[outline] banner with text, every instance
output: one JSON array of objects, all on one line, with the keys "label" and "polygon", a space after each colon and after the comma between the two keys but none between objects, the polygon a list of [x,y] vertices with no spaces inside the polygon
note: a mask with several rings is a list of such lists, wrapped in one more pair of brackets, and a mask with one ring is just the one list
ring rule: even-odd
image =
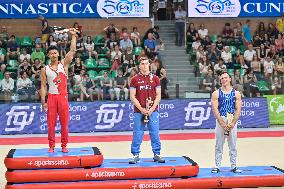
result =
[{"label": "banner with text", "polygon": [[[99,101],[95,102],[70,102],[69,107],[70,116],[69,131],[75,133],[82,132],[115,131],[127,131],[132,130],[134,122],[133,121],[133,106],[131,102],[127,101]],[[196,129],[215,128],[215,119],[211,109],[211,103],[209,99],[199,99],[197,100],[163,100],[159,106],[160,126],[161,130],[172,129]],[[47,133],[47,120],[46,113],[42,111],[41,105],[37,103],[29,104],[18,103],[16,104],[0,104],[0,134],[34,134]],[[269,127],[269,118],[266,98],[251,98],[249,99],[243,99],[242,111],[240,120],[238,122],[238,126],[242,128],[263,127]],[[60,131],[60,124],[57,123],[56,131]]]},{"label": "banner with text", "polygon": [[284,95],[267,95],[268,105],[269,116],[270,120],[270,124],[284,124]]},{"label": "banner with text", "polygon": [[284,11],[284,2],[277,0],[265,0],[267,1],[261,0],[191,0],[188,4],[188,17],[277,17],[282,15]]},{"label": "banner with text", "polygon": [[35,18],[40,15],[42,15],[47,18],[96,18],[103,17],[101,18],[124,17],[149,17],[149,1],[147,0],[86,0],[82,1],[72,0],[48,0],[44,1],[38,0],[16,0],[12,1],[8,0],[2,0],[0,3],[0,18]]}]

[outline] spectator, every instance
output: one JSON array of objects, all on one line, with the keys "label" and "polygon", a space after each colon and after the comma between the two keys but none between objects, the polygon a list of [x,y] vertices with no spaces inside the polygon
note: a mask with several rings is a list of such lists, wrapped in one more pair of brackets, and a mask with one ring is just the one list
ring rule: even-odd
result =
[{"label": "spectator", "polygon": [[253,41],[253,45],[254,49],[257,49],[255,50],[259,49],[261,44],[262,44],[262,40],[260,38],[258,34],[253,37],[254,38]]},{"label": "spectator", "polygon": [[244,85],[243,76],[240,75],[240,70],[236,69],[234,72],[234,75],[232,79],[232,84],[234,89],[238,91],[239,91],[243,98],[244,95],[243,93],[244,91],[243,83]]},{"label": "spectator", "polygon": [[265,76],[270,77],[272,77],[272,74],[275,69],[275,65],[273,61],[270,56],[267,56],[267,57],[264,62],[264,72]]},{"label": "spectator", "polygon": [[140,33],[138,31],[137,27],[133,27],[133,30],[130,36],[132,37],[130,38],[134,41],[134,45],[136,46],[140,46],[141,44],[140,37]]},{"label": "spectator", "polygon": [[14,90],[14,78],[13,80],[10,76],[10,73],[9,72],[5,72],[4,75],[4,79],[1,80],[2,92],[2,93],[4,96],[4,101],[10,101]]},{"label": "spectator", "polygon": [[261,72],[261,63],[258,58],[257,55],[253,55],[253,59],[251,63],[251,68],[255,76],[256,76],[258,80],[261,80],[263,78]]},{"label": "spectator", "polygon": [[199,29],[198,32],[199,36],[203,41],[207,35],[208,37],[208,29],[206,29],[204,24],[201,24]]},{"label": "spectator", "polygon": [[183,10],[181,5],[178,5],[178,8],[176,12],[175,10],[175,18],[176,24],[175,22],[176,33],[176,37],[175,44],[179,46],[182,46],[184,41],[184,34],[185,26],[186,16],[186,12]]},{"label": "spectator", "polygon": [[168,82],[167,75],[166,71],[160,59],[156,59],[155,62],[157,66],[157,68],[155,74],[155,75],[159,77],[161,86],[161,98],[166,99],[170,98],[169,97],[167,90],[168,90],[167,86]]},{"label": "spectator", "polygon": [[119,61],[120,60],[122,59],[122,53],[119,48],[119,45],[115,45],[114,47],[114,51],[111,52],[111,58],[110,58],[112,62],[116,57]]},{"label": "spectator", "polygon": [[253,49],[253,45],[252,44],[248,44],[248,48],[244,53],[244,58],[245,62],[248,67],[251,67],[251,61],[253,60],[253,56],[256,55],[256,51]]},{"label": "spectator", "polygon": [[248,68],[246,74],[244,76],[244,88],[245,96],[248,97],[257,97],[255,96],[259,97],[260,95],[259,90],[257,86],[257,81],[258,81],[256,77],[253,73],[251,69],[252,68]]},{"label": "spectator", "polygon": [[77,33],[78,37],[82,37],[83,33],[82,30],[82,26],[78,24],[80,23],[76,22],[73,24],[73,28],[75,28],[78,32]]},{"label": "spectator", "polygon": [[[74,63],[71,67],[72,72],[76,75],[80,75],[81,71],[86,69],[86,67],[82,62],[80,58],[75,58],[75,65]],[[83,74],[82,76],[84,76]]]},{"label": "spectator", "polygon": [[8,34],[6,26],[3,25],[1,28],[0,37],[0,42],[2,47],[6,49],[7,43],[9,38],[9,34]]},{"label": "spectator", "polygon": [[23,62],[24,58],[25,59],[29,62],[27,63],[31,63],[31,55],[27,53],[27,52],[26,48],[22,48],[22,53],[20,54],[19,61],[22,62]]},{"label": "spectator", "polygon": [[224,30],[223,28],[222,35],[223,39],[226,45],[230,45],[230,43],[232,40],[234,36],[234,33],[232,29],[231,30],[231,26],[230,23],[225,23]]},{"label": "spectator", "polygon": [[255,33],[256,36],[257,34],[262,41],[264,39],[264,35],[266,32],[264,22],[260,22],[257,29]]},{"label": "spectator", "polygon": [[41,15],[37,18],[41,21],[42,25],[41,32],[42,33],[41,37],[41,41],[43,48],[45,48],[46,50],[45,44],[47,43],[49,36],[50,31],[48,21]]},{"label": "spectator", "polygon": [[[93,93],[95,89],[95,85],[94,81],[90,79],[90,77],[88,73],[85,73],[84,77],[83,86],[82,86],[87,93],[88,95],[89,93],[90,100],[93,101]],[[80,94],[81,102],[84,98],[85,95],[88,98],[83,92]]]},{"label": "spectator", "polygon": [[105,47],[107,50],[107,54],[109,58],[110,56],[112,51],[114,51],[114,47],[117,45],[119,45],[119,43],[117,39],[116,41],[115,34],[116,33],[111,33],[110,35],[110,39],[106,41]]},{"label": "spectator", "polygon": [[46,41],[46,46],[45,44],[46,48],[47,48],[51,46],[53,46],[57,47],[57,42],[55,40],[53,35],[50,35],[47,42]]},{"label": "spectator", "polygon": [[132,69],[137,69],[137,67],[134,62],[135,61],[131,60],[130,61],[126,68],[125,67],[125,71],[124,76],[129,76],[130,73]]},{"label": "spectator", "polygon": [[105,100],[107,95],[109,95],[111,100],[115,99],[114,98],[113,90],[112,86],[113,88],[113,83],[112,79],[108,76],[108,72],[106,71],[104,71],[103,74],[103,76],[100,81],[101,87],[103,92],[102,95],[102,99]]},{"label": "spectator", "polygon": [[125,33],[123,34],[123,38],[124,39],[120,40],[120,48],[122,52],[125,52],[127,48],[128,47],[130,46],[132,50],[133,49],[133,45],[131,40],[129,38],[127,33]]},{"label": "spectator", "polygon": [[125,32],[128,36],[129,39],[128,30],[126,27],[122,27],[121,32],[119,34],[119,38],[120,40],[124,38],[124,34]]},{"label": "spectator", "polygon": [[39,59],[35,59],[35,63],[32,65],[31,70],[32,74],[32,78],[36,78],[40,77],[41,70],[44,66],[41,64],[40,63]]},{"label": "spectator", "polygon": [[267,33],[264,34],[263,44],[264,44],[266,49],[269,49],[271,44],[269,37]]},{"label": "spectator", "polygon": [[196,59],[198,60],[204,57],[205,55],[206,57],[206,51],[205,53],[204,49],[202,45],[200,45],[197,50],[196,53]]},{"label": "spectator", "polygon": [[216,43],[216,46],[219,51],[223,51],[223,48],[225,45],[223,41],[221,36],[218,36]]},{"label": "spectator", "polygon": [[[211,66],[209,61],[208,61],[207,57],[202,57],[204,58],[197,59],[197,61],[199,68],[200,75],[203,77],[203,76],[207,75],[208,71],[208,68]],[[197,70],[196,71],[197,73]]]},{"label": "spectator", "polygon": [[278,32],[283,34],[284,30],[284,14],[282,14],[281,17],[276,20],[276,28],[278,31]]},{"label": "spectator", "polygon": [[32,69],[30,65],[27,60],[28,59],[24,59],[19,66],[18,71],[18,75],[20,78],[21,73],[25,72],[29,78],[30,77],[32,76]]},{"label": "spectator", "polygon": [[120,68],[121,64],[121,58],[120,60],[118,56],[115,56],[113,60],[112,58],[111,67],[110,71],[112,71],[110,72],[116,71]]},{"label": "spectator", "polygon": [[274,40],[276,36],[277,36],[278,32],[275,26],[273,25],[275,24],[269,23],[268,26],[267,32],[268,36],[273,38]]},{"label": "spectator", "polygon": [[22,97],[20,98],[24,100],[31,99],[31,96],[35,94],[35,89],[32,84],[32,82],[28,77],[27,73],[25,71],[21,71],[23,72],[20,72],[20,77],[17,81],[17,93]]},{"label": "spectator", "polygon": [[153,34],[153,38],[157,47],[157,49],[163,48],[162,47],[163,43],[158,32],[159,30],[159,25],[158,27],[157,25],[153,27],[153,32],[149,32]]},{"label": "spectator", "polygon": [[237,65],[243,69],[247,69],[248,67],[245,63],[244,57],[241,53],[240,55],[240,51],[239,50],[237,51],[236,64],[239,64]]},{"label": "spectator", "polygon": [[131,79],[138,73],[137,69],[131,69],[130,73],[127,79],[128,81],[128,88],[130,85]]},{"label": "spectator", "polygon": [[152,59],[157,55],[158,55],[157,51],[157,47],[152,33],[150,33],[149,32],[148,37],[144,42],[144,46],[147,54],[150,59]]},{"label": "spectator", "polygon": [[257,53],[258,57],[261,61],[264,61],[265,57],[266,59],[267,53],[267,49],[263,43],[261,44],[259,49],[257,49]]},{"label": "spectator", "polygon": [[214,80],[212,68],[211,70],[209,67],[208,72],[208,73],[203,80],[203,86],[205,90],[211,93],[213,91],[214,87]]},{"label": "spectator", "polygon": [[242,24],[241,22],[238,22],[237,21],[236,26],[233,31],[234,31],[234,36],[235,42],[236,42],[238,46],[244,42],[242,42],[243,40],[243,35],[244,35],[243,33]]},{"label": "spectator", "polygon": [[214,68],[214,72],[217,73],[221,73],[222,71],[226,71],[227,69],[226,65],[224,65],[224,61],[221,57],[218,62],[218,64],[215,64]]},{"label": "spectator", "polygon": [[208,48],[207,57],[211,64],[213,64],[213,66],[217,63],[221,56],[221,52],[216,48],[216,44],[214,42],[213,44],[212,42],[211,47],[209,50]]},{"label": "spectator", "polygon": [[75,57],[82,58],[82,57],[84,53],[84,49],[85,51],[84,47],[83,38],[82,36],[77,38],[76,47],[76,52]]},{"label": "spectator", "polygon": [[20,45],[17,43],[14,35],[11,35],[9,40],[7,44],[7,52],[6,56],[7,60],[11,59],[18,60],[18,59],[20,55]]},{"label": "spectator", "polygon": [[85,43],[84,44],[85,52],[85,56],[88,56],[89,59],[92,59],[93,54],[95,58],[98,63],[98,54],[95,49],[95,45],[92,40],[91,37],[92,36],[87,36],[87,39]]},{"label": "spectator", "polygon": [[39,59],[41,64],[44,64],[45,66],[45,55],[41,50],[41,46],[42,45],[38,44],[37,43],[35,51],[32,52],[31,57],[31,61],[33,65],[35,60],[35,59]]},{"label": "spectator", "polygon": [[283,58],[282,57],[278,57],[277,61],[276,62],[275,70],[277,71],[277,75],[279,75],[282,80],[283,83],[284,75],[284,65]]},{"label": "spectator", "polygon": [[190,23],[187,29],[187,34],[186,32],[187,37],[187,41],[189,42],[193,42],[194,41],[199,37],[198,32],[195,28],[194,23]]},{"label": "spectator", "polygon": [[242,29],[243,33],[243,37],[245,45],[247,45],[252,42],[252,36],[250,26],[251,22],[248,18],[248,20],[246,20],[246,22]]},{"label": "spectator", "polygon": [[114,80],[114,90],[117,100],[128,100],[128,96],[129,90],[127,87],[127,78],[123,76],[123,72],[120,68],[118,71],[118,75],[117,76]]},{"label": "spectator", "polygon": [[210,48],[212,42],[209,36],[205,36],[204,40],[202,41],[202,45],[204,48],[206,50]]},{"label": "spectator", "polygon": [[280,33],[276,36],[278,37],[275,39],[275,46],[277,51],[281,54],[283,53],[284,43],[283,35]]},{"label": "spectator", "polygon": [[135,61],[135,56],[132,50],[131,51],[131,47],[128,47],[127,50],[123,55],[123,62],[122,67],[123,65],[123,70],[125,70],[125,69],[128,65],[130,61],[131,60]]},{"label": "spectator", "polygon": [[111,33],[115,33],[116,36],[119,31],[114,25],[114,24],[111,23],[110,25],[104,28],[104,30],[107,36],[107,38],[110,38]]},{"label": "spectator", "polygon": [[198,47],[202,45],[201,43],[201,39],[200,38],[196,38],[196,42],[195,40],[192,44],[192,49],[195,51],[197,51]]},{"label": "spectator", "polygon": [[279,54],[276,49],[275,45],[270,45],[270,49],[268,51],[267,56],[270,56],[272,60],[276,60],[279,56]]},{"label": "spectator", "polygon": [[57,45],[59,49],[61,59],[64,59],[66,55],[66,50],[68,42],[67,39],[62,39],[58,41],[57,44]]},{"label": "spectator", "polygon": [[271,82],[271,89],[273,93],[273,95],[276,95],[278,91],[281,91],[282,81],[280,77],[281,76],[279,76],[277,71],[276,70],[270,80]]},{"label": "spectator", "polygon": [[75,83],[73,87],[74,88],[74,92],[79,92],[80,94],[80,101],[83,101],[84,100],[84,96],[86,96],[86,98],[89,98],[90,96],[87,92],[85,86],[84,87],[84,82],[85,70],[81,70],[79,75],[75,75],[74,78]]},{"label": "spectator", "polygon": [[225,46],[224,49],[221,54],[221,57],[224,61],[225,66],[226,64],[227,69],[234,69],[234,65],[232,59],[232,54],[231,54],[229,46]]}]

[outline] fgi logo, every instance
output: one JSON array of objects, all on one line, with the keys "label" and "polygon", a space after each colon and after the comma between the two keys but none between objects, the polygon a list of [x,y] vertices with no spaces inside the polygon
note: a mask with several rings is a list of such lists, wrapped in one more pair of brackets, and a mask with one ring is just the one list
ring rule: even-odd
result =
[{"label": "fgi logo", "polygon": [[123,109],[125,106],[125,104],[105,104],[101,105],[99,110],[95,110],[98,115],[97,120],[97,125],[94,127],[97,129],[109,129],[113,128],[115,124],[120,122],[122,121],[123,113]]},{"label": "fgi logo", "polygon": [[98,13],[99,13],[101,17],[116,16],[120,15],[123,16],[129,16],[136,15],[138,13],[143,13],[145,8],[143,3],[141,3],[141,0],[101,0],[97,3],[98,9]]},{"label": "fgi logo", "polygon": [[[241,6],[239,0],[198,0],[194,3],[193,1],[193,5],[189,6],[189,15],[190,17],[205,16],[209,17],[210,16],[215,17],[213,16],[224,17],[236,17],[239,15],[241,8]],[[198,13],[193,15],[192,15],[191,11],[196,12]],[[194,11],[193,9],[194,7]]]},{"label": "fgi logo", "polygon": [[210,104],[211,106],[211,102],[208,102],[209,106],[210,107],[207,107],[206,102],[190,102],[188,105],[188,107],[185,107],[186,114],[185,118],[186,124],[185,122],[184,126],[196,127],[194,126],[201,126],[203,122],[204,121],[209,119],[211,110]]},{"label": "fgi logo", "polygon": [[[15,127],[9,127],[5,128],[5,131],[8,132],[17,131],[21,131],[27,126],[32,124],[34,117],[34,111],[31,111],[30,115],[28,112],[30,112],[30,106],[12,106],[12,107],[9,112],[5,113],[8,117],[7,122],[7,126],[9,126],[11,125]],[[36,106],[32,106],[32,110],[36,110]]]}]

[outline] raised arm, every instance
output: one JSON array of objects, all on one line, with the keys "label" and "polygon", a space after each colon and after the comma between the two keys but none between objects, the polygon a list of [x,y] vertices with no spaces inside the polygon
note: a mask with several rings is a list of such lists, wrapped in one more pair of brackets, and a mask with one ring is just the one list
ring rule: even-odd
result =
[{"label": "raised arm", "polygon": [[71,41],[70,50],[66,55],[64,61],[64,66],[68,66],[71,63],[76,51],[76,42],[77,36],[76,32],[79,32],[75,29],[73,28],[72,27],[69,31],[71,35]]}]

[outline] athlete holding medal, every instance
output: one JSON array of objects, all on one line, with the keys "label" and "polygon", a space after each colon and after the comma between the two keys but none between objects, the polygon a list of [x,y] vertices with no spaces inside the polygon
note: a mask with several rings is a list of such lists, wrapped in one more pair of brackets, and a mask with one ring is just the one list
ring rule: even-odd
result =
[{"label": "athlete holding medal", "polygon": [[[67,145],[68,141],[68,133],[69,111],[68,98],[67,89],[68,69],[68,65],[71,63],[76,50],[76,44],[77,30],[73,28],[68,30],[71,35],[71,41],[70,50],[62,61],[58,61],[59,54],[58,49],[54,46],[50,46],[47,50],[47,54],[50,59],[50,64],[44,67],[41,71],[41,95],[42,109],[47,112],[48,132],[49,148],[48,152],[50,153],[54,152],[55,144],[55,131],[57,116],[58,114],[61,127],[61,145],[63,153],[68,153]],[[47,83],[49,87],[48,92],[48,97],[47,104],[45,100],[47,91]]]}]

